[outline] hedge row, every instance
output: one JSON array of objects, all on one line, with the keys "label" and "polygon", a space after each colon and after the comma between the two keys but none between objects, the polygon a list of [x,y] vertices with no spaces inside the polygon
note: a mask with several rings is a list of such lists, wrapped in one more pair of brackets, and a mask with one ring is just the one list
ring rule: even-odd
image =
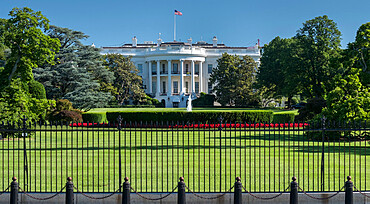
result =
[{"label": "hedge row", "polygon": [[274,114],[273,117],[273,121],[271,122],[276,123],[292,123],[294,122],[295,114],[293,113],[282,113],[278,114]]},{"label": "hedge row", "polygon": [[102,123],[107,122],[106,113],[104,112],[100,112],[102,113],[83,113],[82,116],[84,122],[91,122]]},{"label": "hedge row", "polygon": [[253,110],[251,111],[231,111],[227,112],[213,111],[200,111],[186,112],[182,111],[166,112],[147,112],[143,111],[137,112],[125,112],[123,111],[107,112],[106,115],[108,121],[117,121],[118,116],[122,117],[123,121],[140,122],[168,122],[182,122],[218,123],[221,115],[224,122],[230,122],[234,123],[236,122],[259,123],[270,123],[273,118],[273,112],[264,110]]}]

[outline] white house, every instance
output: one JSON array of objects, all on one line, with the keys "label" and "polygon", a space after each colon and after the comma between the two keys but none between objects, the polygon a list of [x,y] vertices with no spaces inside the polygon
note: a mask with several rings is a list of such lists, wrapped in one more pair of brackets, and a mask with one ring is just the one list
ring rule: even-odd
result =
[{"label": "white house", "polygon": [[218,44],[216,36],[212,39],[213,43],[211,44],[201,41],[193,44],[191,38],[186,42],[163,42],[159,38],[156,44],[151,41],[145,41],[144,44],[137,44],[137,37],[133,37],[132,44],[125,44],[120,47],[103,47],[102,54],[113,53],[121,54],[125,56],[131,56],[133,62],[142,76],[144,88],[146,93],[153,96],[160,101],[165,102],[166,107],[186,107],[186,102],[190,94],[194,97],[201,92],[212,93],[212,85],[208,82],[213,68],[217,66],[217,61],[225,52],[229,54],[243,56],[247,55],[253,58],[259,64],[261,54],[258,45],[251,47],[229,47],[222,44]]}]

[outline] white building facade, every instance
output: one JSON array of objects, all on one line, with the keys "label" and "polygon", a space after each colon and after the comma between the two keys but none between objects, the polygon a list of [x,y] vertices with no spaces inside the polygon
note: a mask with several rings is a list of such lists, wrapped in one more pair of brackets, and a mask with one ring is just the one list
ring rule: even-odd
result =
[{"label": "white building facade", "polygon": [[144,88],[146,93],[165,103],[165,107],[185,107],[189,96],[192,96],[192,99],[201,92],[212,93],[212,86],[209,80],[213,68],[217,67],[217,60],[225,53],[242,56],[247,55],[251,57],[259,64],[260,56],[260,50],[258,46],[248,47],[230,47],[217,43],[217,37],[213,38],[212,45],[202,41],[193,44],[190,38],[187,43],[183,42],[165,42],[164,44],[160,38],[156,44],[152,42],[146,42],[143,44],[138,44],[135,36],[130,44],[126,44],[120,47],[103,47],[102,54],[114,53],[132,57],[131,61],[133,62],[139,71],[139,75],[142,76]]}]

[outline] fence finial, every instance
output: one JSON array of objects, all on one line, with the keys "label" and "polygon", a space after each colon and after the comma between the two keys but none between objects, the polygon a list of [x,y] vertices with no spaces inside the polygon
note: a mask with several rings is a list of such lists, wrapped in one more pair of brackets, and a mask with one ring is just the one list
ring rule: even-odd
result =
[{"label": "fence finial", "polygon": [[130,178],[126,177],[124,179],[126,182],[130,180],[128,179]]},{"label": "fence finial", "polygon": [[12,180],[15,181],[17,180],[17,177],[13,176],[15,177],[12,177]]}]

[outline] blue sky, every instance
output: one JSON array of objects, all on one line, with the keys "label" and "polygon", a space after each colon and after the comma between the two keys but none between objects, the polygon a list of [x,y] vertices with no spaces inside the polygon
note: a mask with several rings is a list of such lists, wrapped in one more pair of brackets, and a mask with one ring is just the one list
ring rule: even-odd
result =
[{"label": "blue sky", "polygon": [[269,42],[277,36],[285,38],[294,36],[297,30],[302,27],[302,23],[317,16],[327,15],[336,22],[342,34],[342,47],[346,47],[347,43],[354,41],[356,32],[360,25],[370,21],[370,0],[310,0],[306,1],[294,0],[210,0],[107,0],[65,0],[61,1],[49,0],[0,0],[0,18],[8,18],[9,11],[14,7],[28,7],[36,11],[40,11],[50,20],[51,24],[81,31],[91,37],[82,43],[87,44],[94,43],[98,46],[116,46],[126,43],[131,43],[132,36],[137,36],[139,44],[145,41],[156,41],[160,32],[164,41],[173,41],[173,32],[174,10],[176,9],[182,12],[183,16],[177,16],[177,40],[185,41],[192,36],[193,42],[203,40],[211,43],[212,36],[217,36],[218,40],[230,46],[252,46],[260,39],[261,45]]}]

